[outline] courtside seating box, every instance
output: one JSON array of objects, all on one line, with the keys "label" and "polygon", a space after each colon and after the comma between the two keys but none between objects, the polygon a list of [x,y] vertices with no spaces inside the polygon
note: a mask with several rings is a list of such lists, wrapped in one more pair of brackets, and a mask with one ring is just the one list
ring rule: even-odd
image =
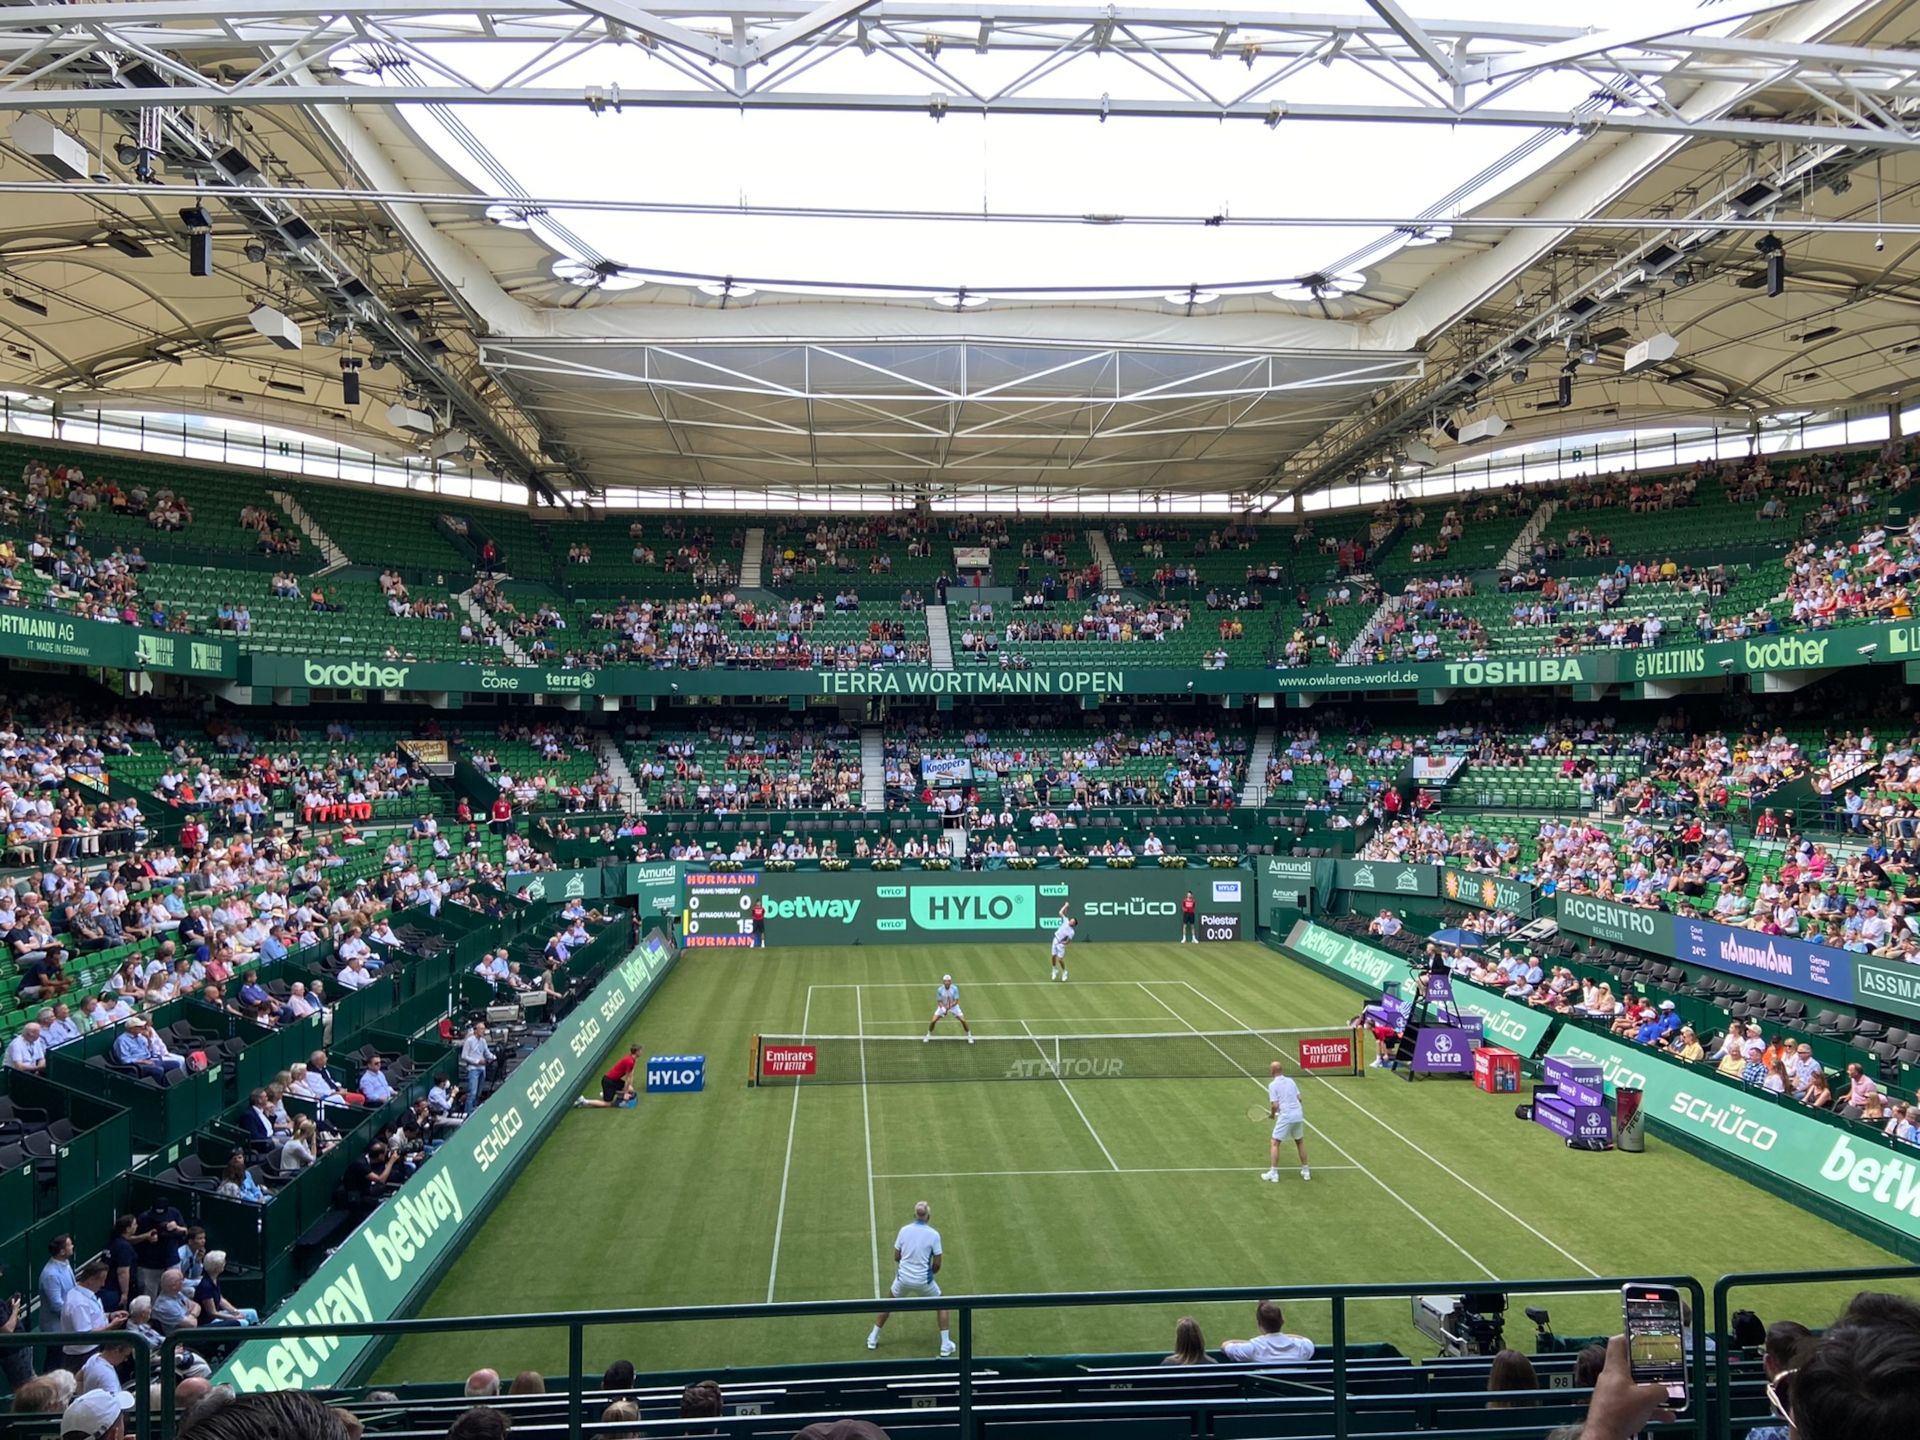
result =
[{"label": "courtside seating box", "polygon": [[1474,1082],[1476,1087],[1487,1093],[1516,1093],[1519,1089],[1521,1069],[1520,1056],[1515,1052],[1498,1046],[1481,1046],[1474,1051]]}]

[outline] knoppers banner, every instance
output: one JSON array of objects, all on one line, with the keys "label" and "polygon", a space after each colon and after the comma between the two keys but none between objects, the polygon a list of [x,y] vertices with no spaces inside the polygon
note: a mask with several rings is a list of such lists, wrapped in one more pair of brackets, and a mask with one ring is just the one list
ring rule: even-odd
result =
[{"label": "knoppers banner", "polygon": [[[564,1114],[672,963],[673,950],[655,931],[618,966],[417,1171],[413,1177],[346,1240],[267,1323],[290,1327],[364,1323],[404,1317],[464,1241],[468,1229]],[[247,1391],[330,1387],[345,1384],[380,1341],[377,1337],[316,1337],[247,1340],[232,1355],[214,1380]]]},{"label": "knoppers banner", "polygon": [[1741,1162],[1752,1165],[1875,1224],[1894,1230],[1910,1242],[1920,1238],[1920,1151],[1898,1148],[1880,1137],[1826,1121],[1789,1102],[1783,1102],[1647,1050],[1569,1025],[1562,1028],[1549,1054],[1599,1063],[1608,1086],[1642,1089],[1641,1112],[1647,1120]]},{"label": "knoppers banner", "polygon": [[1441,893],[1449,900],[1476,908],[1506,912],[1522,919],[1530,919],[1534,916],[1535,892],[1533,885],[1509,878],[1446,866],[1441,873]]},{"label": "knoppers banner", "polygon": [[[1413,970],[1400,956],[1305,921],[1296,923],[1285,944],[1313,964],[1376,996],[1384,983],[1398,983],[1403,998],[1413,995]],[[1524,1057],[1531,1057],[1554,1025],[1554,1016],[1463,981],[1453,985],[1455,1009],[1481,1019],[1486,1041],[1512,1050]]]}]

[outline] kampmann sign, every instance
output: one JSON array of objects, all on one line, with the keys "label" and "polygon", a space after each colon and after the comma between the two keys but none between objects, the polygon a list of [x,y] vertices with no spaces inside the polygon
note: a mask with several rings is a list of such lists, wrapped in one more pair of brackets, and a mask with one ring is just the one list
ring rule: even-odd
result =
[{"label": "kampmann sign", "polygon": [[1920,1151],[1898,1148],[1882,1138],[1821,1119],[1800,1107],[1612,1038],[1568,1025],[1555,1039],[1550,1053],[1599,1063],[1609,1087],[1632,1086],[1643,1089],[1642,1111],[1648,1121],[1733,1160],[1761,1168],[1771,1176],[1869,1222],[1897,1233],[1909,1248],[1920,1236]]},{"label": "kampmann sign", "polygon": [[[466,1238],[467,1222],[485,1211],[498,1189],[514,1175],[597,1070],[599,1063],[671,964],[671,950],[652,936],[614,969],[539,1049],[508,1078],[385,1204],[378,1207],[267,1322],[284,1327],[312,1327],[381,1321],[404,1316]],[[334,1387],[347,1383],[380,1340],[369,1335],[244,1339],[214,1380],[247,1391]]]}]

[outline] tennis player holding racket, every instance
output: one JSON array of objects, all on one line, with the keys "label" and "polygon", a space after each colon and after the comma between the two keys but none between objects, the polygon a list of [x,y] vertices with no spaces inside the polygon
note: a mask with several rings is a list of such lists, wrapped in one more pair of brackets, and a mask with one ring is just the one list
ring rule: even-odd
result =
[{"label": "tennis player holding racket", "polygon": [[1303,1180],[1310,1180],[1310,1173],[1304,1141],[1306,1130],[1300,1092],[1295,1081],[1283,1073],[1281,1061],[1275,1059],[1270,1066],[1271,1079],[1268,1088],[1267,1116],[1273,1123],[1270,1144],[1270,1165],[1260,1178],[1266,1182],[1277,1183],[1282,1140],[1294,1141],[1300,1165],[1300,1175]]}]

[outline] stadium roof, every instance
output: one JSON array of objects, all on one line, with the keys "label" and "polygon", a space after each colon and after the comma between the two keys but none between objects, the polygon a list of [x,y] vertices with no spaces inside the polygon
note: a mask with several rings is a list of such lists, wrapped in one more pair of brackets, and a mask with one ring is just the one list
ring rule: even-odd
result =
[{"label": "stadium roof", "polygon": [[[0,104],[19,112],[1,156],[0,386],[86,405],[204,412],[457,455],[460,435],[495,474],[564,494],[765,493],[770,503],[868,490],[1089,503],[1105,493],[1240,497],[1256,510],[1366,472],[1391,474],[1524,438],[1883,404],[1915,380],[1920,78],[1911,1],[1610,5],[1607,31],[1551,22],[1556,11],[1519,0],[1455,0],[1452,19],[1387,0],[1347,0],[1310,16],[1203,8],[767,1],[737,10],[542,0],[451,14],[423,0],[378,0],[349,14],[295,0],[154,0],[0,8]],[[263,304],[298,323],[304,343],[287,350],[248,318]],[[188,230],[211,229],[215,274],[188,274]],[[1778,241],[1784,293],[1768,295],[1766,244]],[[360,403],[342,400],[342,360],[359,362]],[[1625,374],[1628,347],[1665,334],[1651,356]]]}]

